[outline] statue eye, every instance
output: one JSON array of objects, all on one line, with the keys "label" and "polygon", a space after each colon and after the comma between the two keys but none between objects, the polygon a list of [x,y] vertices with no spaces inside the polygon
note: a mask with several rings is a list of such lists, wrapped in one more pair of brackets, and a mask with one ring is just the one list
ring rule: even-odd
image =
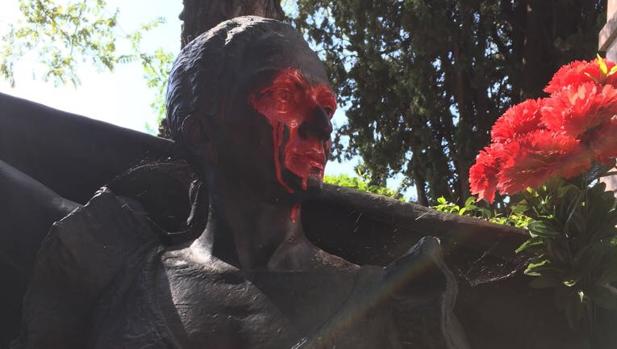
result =
[{"label": "statue eye", "polygon": [[331,118],[334,114],[336,110],[336,97],[328,86],[322,85],[318,85],[312,88],[312,94],[314,99],[327,114]]},{"label": "statue eye", "polygon": [[274,104],[276,109],[282,112],[284,112],[288,110],[293,102],[294,97],[292,92],[287,89],[276,89],[272,95]]},{"label": "statue eye", "polygon": [[323,110],[327,113],[329,117],[332,117],[335,111],[332,107],[328,106],[322,106]]},{"label": "statue eye", "polygon": [[290,90],[286,89],[278,89],[275,95],[278,102],[286,102],[288,103],[292,101],[293,99],[293,95]]}]

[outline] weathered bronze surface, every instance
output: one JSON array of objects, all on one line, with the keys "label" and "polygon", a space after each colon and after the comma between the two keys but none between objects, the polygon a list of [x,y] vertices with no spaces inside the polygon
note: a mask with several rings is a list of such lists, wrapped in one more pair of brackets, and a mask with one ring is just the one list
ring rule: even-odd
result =
[{"label": "weathered bronze surface", "polygon": [[[301,204],[321,190],[323,170],[330,144],[330,120],[336,105],[323,66],[298,33],[285,23],[256,17],[241,17],[223,23],[186,45],[173,67],[169,84],[167,121],[181,155],[188,160],[196,176],[189,194],[191,215],[186,229],[171,233],[149,219],[143,203],[113,193],[126,179],[118,179],[108,188],[100,190],[84,207],[66,200],[16,170],[6,175],[39,196],[31,201],[48,202],[52,210],[35,220],[46,223],[73,210],[54,225],[42,242],[34,260],[21,261],[26,273],[31,270],[23,305],[21,332],[11,348],[206,348],[392,348],[426,346],[444,348],[467,348],[465,336],[453,313],[457,290],[455,277],[445,265],[437,238],[426,238],[387,266],[360,266],[321,249],[307,239],[302,224]],[[33,235],[27,242],[40,241],[42,237]],[[37,250],[32,244],[26,250]]]},{"label": "weathered bronze surface", "polygon": [[[426,208],[332,186],[321,186],[316,169],[286,165],[285,156],[304,156],[302,151],[275,151],[274,123],[248,100],[257,91],[265,91],[282,70],[296,69],[311,88],[329,84],[321,63],[298,34],[285,23],[246,16],[222,24],[188,44],[176,62],[170,85],[168,121],[176,142],[151,137],[0,95],[0,196],[9,199],[0,201],[0,268],[5,282],[0,291],[0,349],[13,340],[12,348],[356,348],[579,348],[582,338],[567,330],[559,315],[545,304],[550,297],[530,292],[517,272],[522,262],[511,252],[525,237],[520,231],[464,218],[441,214]],[[327,140],[322,131],[326,106],[315,98],[315,115],[305,111],[295,139],[299,149],[313,149]],[[291,133],[283,127],[279,146],[285,147]],[[307,160],[319,161],[312,150]],[[275,155],[282,156],[278,170]]]}]

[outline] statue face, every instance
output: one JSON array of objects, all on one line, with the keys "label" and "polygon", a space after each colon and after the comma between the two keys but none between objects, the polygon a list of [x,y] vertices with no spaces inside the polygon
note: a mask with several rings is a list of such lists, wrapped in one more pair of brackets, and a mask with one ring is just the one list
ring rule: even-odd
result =
[{"label": "statue face", "polygon": [[[320,187],[330,147],[331,118],[336,108],[336,99],[329,85],[323,64],[300,36],[293,33],[273,33],[261,37],[251,42],[237,55],[230,58],[227,79],[220,109],[216,117],[195,119],[206,123],[202,129],[211,131],[201,134],[196,125],[186,127],[187,139],[192,139],[195,144],[208,144],[213,151],[197,151],[204,161],[204,170],[240,187],[250,187],[251,195],[276,202],[286,194],[310,192]],[[292,201],[300,200],[303,196],[292,195]]]},{"label": "statue face", "polygon": [[[310,182],[322,182],[330,144],[330,134],[332,130],[330,121],[336,108],[336,99],[330,87],[324,83],[310,83],[300,69],[288,68],[277,71],[270,84],[258,88],[249,94],[249,104],[272,126],[272,135],[274,170],[278,183],[291,193],[299,189],[306,191]],[[288,180],[290,176],[285,176],[286,171],[299,180],[300,188],[296,188],[298,181]]]}]

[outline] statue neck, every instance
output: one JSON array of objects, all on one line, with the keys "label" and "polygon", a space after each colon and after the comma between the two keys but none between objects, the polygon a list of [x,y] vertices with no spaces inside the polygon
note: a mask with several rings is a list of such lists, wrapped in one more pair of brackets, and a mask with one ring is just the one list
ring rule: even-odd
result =
[{"label": "statue neck", "polygon": [[217,258],[245,270],[288,270],[301,269],[311,260],[314,248],[305,237],[301,222],[301,207],[290,202],[269,202],[265,200],[259,200],[254,191],[248,192],[237,185],[229,186],[224,183],[218,182],[208,187],[216,189],[210,192],[210,205],[208,215],[208,223],[205,230],[190,248],[204,255]]}]

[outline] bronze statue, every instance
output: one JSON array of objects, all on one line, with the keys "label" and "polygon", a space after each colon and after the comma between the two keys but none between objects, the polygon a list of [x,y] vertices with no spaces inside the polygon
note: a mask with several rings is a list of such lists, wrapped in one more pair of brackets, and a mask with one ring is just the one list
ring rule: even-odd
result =
[{"label": "bronze statue", "polygon": [[[285,23],[249,17],[226,22],[189,45],[178,58],[170,85],[168,122],[176,142],[131,131],[0,94],[0,348],[331,348],[450,348],[503,349],[589,348],[589,338],[569,328],[561,313],[552,305],[552,294],[530,289],[523,273],[526,258],[513,252],[527,237],[523,231],[474,219],[436,212],[426,207],[321,183],[330,130],[329,117],[335,108],[334,97],[320,62],[299,35]],[[615,348],[615,312],[599,312],[593,348]]]},{"label": "bronze statue", "polygon": [[[412,348],[467,348],[465,337],[453,313],[457,283],[443,261],[437,238],[424,238],[406,254],[386,267],[357,265],[318,248],[305,237],[302,222],[302,203],[319,192],[330,145],[331,117],[337,105],[320,60],[291,25],[257,17],[241,17],[222,23],[184,47],[174,66],[169,82],[167,122],[183,154],[209,191],[205,199],[199,181],[193,185],[192,220],[207,217],[207,225],[197,238],[178,244],[165,239],[168,234],[151,220],[141,204],[132,199],[116,195],[105,187],[87,203],[53,225],[37,255],[24,305],[21,333],[10,348]],[[63,203],[70,209],[78,205]]]}]

